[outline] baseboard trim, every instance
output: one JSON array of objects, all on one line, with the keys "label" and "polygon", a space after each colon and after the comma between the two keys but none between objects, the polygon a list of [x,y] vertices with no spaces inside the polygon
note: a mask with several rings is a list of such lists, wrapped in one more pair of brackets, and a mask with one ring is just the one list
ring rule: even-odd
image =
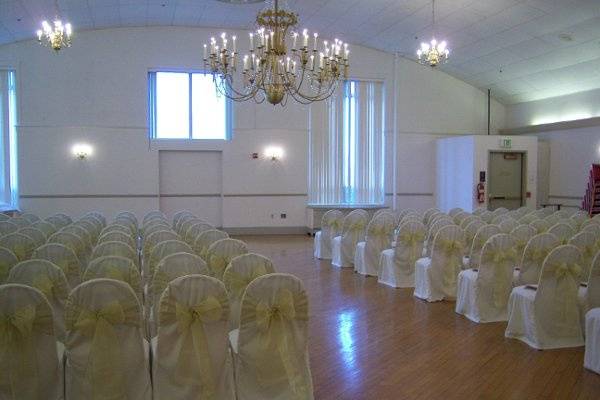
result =
[{"label": "baseboard trim", "polygon": [[290,227],[228,227],[221,229],[231,235],[295,235],[302,234],[304,235],[309,233],[308,227],[303,226],[294,226]]}]

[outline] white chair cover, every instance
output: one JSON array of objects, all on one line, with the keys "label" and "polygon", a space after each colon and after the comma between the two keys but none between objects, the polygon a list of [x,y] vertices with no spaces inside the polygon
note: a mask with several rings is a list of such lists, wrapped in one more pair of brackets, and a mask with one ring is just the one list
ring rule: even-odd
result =
[{"label": "white chair cover", "polygon": [[72,223],[72,219],[68,216],[64,214],[55,214],[44,219],[54,225],[57,229],[59,229],[68,225]]},{"label": "white chair cover", "polygon": [[501,222],[512,219],[512,217],[508,214],[499,214],[501,215],[494,216],[493,220],[492,218],[491,224],[497,225],[499,226]]},{"label": "white chair cover", "polygon": [[524,224],[530,224],[530,223],[539,219],[535,214],[530,213],[518,219],[519,223]]},{"label": "white chair cover", "polygon": [[131,220],[127,218],[116,218],[112,225],[119,225],[127,228],[131,234],[136,235],[136,237],[139,233],[138,225]]},{"label": "white chair cover", "polygon": [[587,313],[585,318],[586,322],[585,335],[585,344],[584,367],[599,374],[600,374],[600,308],[596,308],[591,310]]},{"label": "white chair cover", "polygon": [[34,222],[40,221],[40,217],[34,214],[30,213],[25,213],[20,216],[25,219],[31,224],[36,223]]},{"label": "white chair cover", "polygon": [[193,245],[198,235],[203,232],[213,229],[215,228],[212,225],[205,222],[197,222],[188,228],[183,236],[185,241],[191,246]]},{"label": "white chair cover", "polygon": [[53,234],[57,231],[56,227],[52,224],[50,222],[44,221],[39,221],[32,224],[31,227],[39,230],[43,232],[46,238],[50,237]]},{"label": "white chair cover", "polygon": [[218,399],[235,400],[232,363],[228,344],[228,317],[229,313],[227,295],[222,283],[214,278],[201,275],[190,275],[175,279],[169,283],[160,300],[158,334],[153,343],[155,354],[153,361],[154,400]]},{"label": "white chair cover", "polygon": [[520,285],[535,284],[539,281],[542,265],[546,257],[555,247],[559,246],[559,241],[554,235],[547,233],[544,233],[533,236],[525,247],[519,266],[518,274],[515,283],[516,286]]},{"label": "white chair cover", "polygon": [[595,235],[596,239],[600,239],[600,224],[596,223],[597,222],[593,222],[585,225],[582,225],[581,232],[589,232]]},{"label": "white chair cover", "polygon": [[106,242],[122,242],[128,245],[133,249],[136,249],[137,247],[135,239],[131,236],[121,231],[115,230],[117,231],[106,232],[100,235],[98,239],[98,244]]},{"label": "white chair cover", "polygon": [[142,231],[142,235],[145,239],[153,233],[159,231],[170,231],[175,232],[170,227],[166,221],[158,220],[154,220],[148,225],[143,227]]},{"label": "white chair cover", "polygon": [[64,273],[70,288],[73,288],[79,284],[81,280],[82,267],[79,260],[74,251],[68,247],[58,243],[48,243],[34,250],[32,258],[47,260],[58,266]]},{"label": "white chair cover", "polygon": [[440,213],[440,210],[436,208],[429,208],[431,209],[427,209],[423,214],[423,222],[426,226],[429,224],[429,220],[434,214],[439,213]]},{"label": "white chair cover", "polygon": [[387,285],[394,287],[414,287],[415,283],[414,273],[415,267],[415,263],[422,253],[425,236],[425,227],[420,221],[410,221],[405,223],[400,227],[396,242],[396,247],[391,249],[387,249],[381,252],[378,282]]},{"label": "white chair cover", "polygon": [[573,245],[579,249],[582,255],[582,259],[581,266],[583,270],[582,275],[586,280],[590,272],[592,261],[598,250],[595,236],[590,232],[581,232],[576,234],[569,239],[568,244]]},{"label": "white chair cover", "polygon": [[60,231],[49,237],[47,243],[56,243],[61,244],[70,248],[76,254],[78,258],[84,266],[87,262],[88,256],[86,253],[86,248],[85,244],[81,238],[75,234],[67,232],[62,232]]},{"label": "white chair cover", "polygon": [[258,254],[252,253],[247,253],[233,258],[225,270],[223,277],[223,282],[228,294],[230,311],[229,324],[231,330],[239,328],[241,301],[243,295],[247,287],[252,281],[260,276],[276,272],[272,261],[268,258]]},{"label": "white chair cover", "polygon": [[234,352],[235,379],[238,398],[248,400],[283,400],[292,399],[313,400],[313,389],[308,356],[308,299],[301,281],[296,277],[286,274],[275,273],[262,276],[256,279],[248,285],[242,300],[240,329],[229,334]]},{"label": "white chair cover", "polygon": [[145,259],[149,257],[154,246],[159,243],[164,241],[171,240],[180,240],[180,236],[173,231],[169,229],[170,230],[163,230],[155,231],[149,234],[144,240],[142,253]]},{"label": "white chair cover", "polygon": [[102,229],[97,221],[92,222],[91,218],[84,220],[80,220],[71,225],[74,225],[83,228],[87,233],[90,237],[93,244],[97,239]]},{"label": "white chair cover", "polygon": [[6,280],[12,267],[18,263],[19,261],[16,255],[10,250],[0,246],[0,284],[3,284]]},{"label": "white chair cover", "polygon": [[456,291],[457,277],[462,265],[462,255],[464,251],[464,231],[459,227],[455,225],[449,225],[440,229],[434,239],[431,258],[422,258],[417,261],[415,267],[415,288],[414,295],[429,302],[440,301],[445,299],[452,300],[456,298]]},{"label": "white chair cover", "polygon": [[133,237],[134,233],[129,226],[115,223],[108,225],[100,232],[99,238],[108,233],[116,232],[120,232],[126,235],[131,236]]},{"label": "white chair cover", "polygon": [[10,216],[6,215],[8,214],[0,213],[0,222],[6,221],[10,219]]},{"label": "white chair cover", "polygon": [[513,289],[509,302],[509,322],[504,336],[519,339],[532,347],[540,349],[547,349],[567,347],[575,347],[584,345],[582,329],[578,304],[578,289],[581,276],[581,255],[578,249],[571,245],[562,245],[551,251],[544,261],[537,290],[529,289],[535,286],[520,286]]},{"label": "white chair cover", "polygon": [[544,221],[547,222],[550,227],[554,226],[556,224],[561,221],[562,218],[560,214],[556,213],[554,213],[545,217],[544,216]]},{"label": "white chair cover", "polygon": [[[357,243],[364,240],[366,227],[368,220],[368,214],[365,210],[357,209],[350,212],[344,219],[342,233],[339,240],[334,238],[332,244],[332,265],[335,265],[339,267],[352,267]],[[337,251],[341,257],[341,260],[335,260],[333,256],[336,252],[335,246],[338,246]],[[334,263],[334,261],[341,261],[339,265]]]},{"label": "white chair cover", "polygon": [[136,216],[133,212],[129,211],[121,211],[123,212],[119,212],[115,217],[115,220],[120,219],[128,219],[133,223],[136,225],[138,224],[138,220]]},{"label": "white chair cover", "polygon": [[64,314],[65,304],[70,290],[65,275],[59,267],[47,260],[35,259],[22,262],[16,265],[11,270],[7,282],[29,286],[36,288],[46,297],[53,311],[54,328],[54,332],[57,339],[62,342],[65,338],[65,333]]},{"label": "white chair cover", "polygon": [[533,227],[536,231],[538,234],[547,232],[550,227],[550,226],[547,221],[540,219],[536,219],[529,223],[529,225]]},{"label": "white chair cover", "polygon": [[453,217],[458,214],[465,211],[461,208],[457,207],[458,208],[453,208],[449,210],[448,215],[451,215],[449,216]]},{"label": "white chair cover", "polygon": [[185,215],[178,220],[173,229],[174,229],[177,233],[182,234],[186,233],[182,230],[182,226],[187,222],[192,221],[192,225],[194,223],[201,222],[205,222],[205,221],[199,218],[194,215]]},{"label": "white chair cover", "polygon": [[496,216],[491,212],[487,210],[484,210],[479,216],[484,222],[489,224]]},{"label": "white chair cover", "polygon": [[191,247],[182,241],[176,240],[168,240],[159,243],[154,246],[150,254],[148,265],[148,276],[153,278],[155,270],[157,266],[162,260],[164,258],[169,255],[181,252],[193,254],[194,253]]},{"label": "white chair cover", "polygon": [[152,396],[150,381],[148,354],[142,334],[141,312],[139,303],[132,289],[126,283],[111,279],[95,279],[83,283],[72,291],[67,302],[66,315],[67,336],[66,347],[67,360],[66,365],[66,396],[70,399],[109,399],[150,400]]},{"label": "white chair cover", "polygon": [[516,220],[512,218],[508,218],[499,223],[499,227],[502,233],[506,233],[507,234],[511,233],[514,229],[520,225]]},{"label": "white chair cover", "polygon": [[198,218],[192,218],[194,219],[189,219],[183,222],[179,225],[179,231],[176,231],[179,233],[182,238],[186,238],[187,233],[190,228],[195,225],[201,223],[206,225],[210,225],[211,228],[214,229],[214,227],[206,222],[205,220]]},{"label": "white chair cover", "polygon": [[19,229],[18,233],[23,234],[27,236],[32,239],[34,243],[36,248],[42,245],[46,242],[47,238],[44,233],[40,230],[36,228],[30,226],[23,228]]},{"label": "white chair cover", "polygon": [[472,245],[475,236],[477,232],[481,227],[486,225],[482,220],[478,219],[470,222],[467,226],[463,228],[465,232],[465,255],[468,259]]},{"label": "white chair cover", "polygon": [[111,241],[99,243],[94,249],[92,253],[91,259],[93,260],[101,257],[108,256],[115,256],[124,257],[130,259],[136,266],[139,270],[139,262],[137,252],[130,246],[126,242]]},{"label": "white chair cover", "polygon": [[516,258],[517,264],[521,262],[524,252],[526,246],[529,241],[536,233],[535,229],[528,225],[522,224],[513,229],[510,233],[511,238],[512,238],[517,259]]},{"label": "white chair cover", "polygon": [[427,256],[431,256],[431,251],[433,246],[433,242],[435,237],[441,228],[448,226],[455,225],[451,219],[445,218],[440,218],[431,224],[428,230],[426,241],[425,246],[426,244],[425,255]]},{"label": "white chair cover", "polygon": [[566,224],[562,223],[557,223],[548,229],[548,233],[554,234],[559,240],[561,244],[567,244],[570,238],[575,235],[575,230],[570,226]]},{"label": "white chair cover", "polygon": [[104,278],[113,279],[127,283],[132,289],[136,295],[140,303],[143,304],[143,290],[140,273],[136,266],[131,259],[119,256],[103,256],[94,259],[89,263],[83,275],[83,281],[88,281],[93,279]]},{"label": "white chair cover", "polygon": [[2,375],[0,387],[0,398],[8,400],[63,400],[63,376],[59,357],[62,357],[62,348],[58,345],[54,334],[52,308],[42,293],[36,289],[29,286],[17,284],[0,285],[0,365],[2,365]]},{"label": "white chair cover", "polygon": [[480,221],[481,223],[481,219],[478,217],[474,215],[470,215],[465,218],[464,217],[458,225],[464,230],[466,229],[468,225],[474,221]]},{"label": "white chair cover", "polygon": [[142,222],[143,225],[147,223],[146,222],[154,218],[166,219],[165,215],[161,211],[155,210],[153,211],[151,211],[144,215]]},{"label": "white chair cover", "polygon": [[470,269],[461,271],[458,278],[458,291],[455,311],[460,314],[477,323],[486,322],[506,321],[508,317],[507,312],[507,304],[512,289],[513,271],[516,261],[516,253],[513,247],[513,241],[509,235],[504,233],[494,235],[486,241],[481,253],[481,260],[478,270]]},{"label": "white chair cover", "polygon": [[469,258],[468,267],[474,269],[478,269],[481,255],[481,251],[486,241],[494,235],[501,233],[500,228],[496,225],[485,225],[480,228],[475,235],[472,242],[471,249],[469,254]]},{"label": "white chair cover", "polygon": [[591,309],[600,307],[600,251],[593,259],[589,275],[582,278],[587,280],[587,288],[584,289],[582,294],[580,290],[581,298],[581,303],[584,316],[586,312]]},{"label": "white chair cover", "polygon": [[323,214],[321,221],[321,230],[315,233],[314,242],[314,257],[320,259],[331,259],[332,245],[332,241],[334,237],[341,235],[343,224],[343,213],[339,210],[329,210]]},{"label": "white chair cover", "polygon": [[85,252],[90,253],[93,247],[92,243],[95,243],[95,239],[92,238],[92,234],[87,230],[81,226],[79,226],[75,223],[61,229],[60,232],[64,232],[71,233],[79,237],[83,243]]},{"label": "white chair cover", "polygon": [[181,218],[189,216],[194,217],[194,214],[191,212],[187,210],[182,210],[184,211],[180,211],[174,214],[172,222],[172,228],[175,229],[178,224],[178,223]]},{"label": "white chair cover", "polygon": [[564,218],[560,220],[559,219],[559,223],[562,223],[567,225],[571,227],[575,233],[579,231],[579,227],[578,223],[574,220],[570,218]]},{"label": "white chair cover", "polygon": [[382,212],[373,218],[367,226],[365,241],[357,243],[355,252],[354,263],[354,271],[360,274],[370,276],[379,276],[379,261],[382,250],[383,251],[391,246],[395,228],[395,219],[394,215],[388,212]]},{"label": "white chair cover", "polygon": [[16,225],[20,229],[31,225],[31,224],[27,219],[17,216],[10,218],[10,222]]},{"label": "white chair cover", "polygon": [[228,238],[219,240],[210,245],[206,254],[206,262],[212,276],[222,281],[225,269],[232,259],[240,255],[248,253],[247,245],[242,241],[235,239]]},{"label": "white chair cover", "polygon": [[198,235],[192,247],[194,252],[194,253],[198,255],[204,259],[206,259],[206,254],[211,244],[219,240],[228,238],[229,236],[226,232],[214,229],[210,229],[212,230],[205,231]]},{"label": "white chair cover", "polygon": [[13,233],[0,237],[0,246],[8,249],[12,251],[17,257],[20,261],[24,261],[30,258],[35,247],[35,242],[29,237],[23,234],[19,233]]}]

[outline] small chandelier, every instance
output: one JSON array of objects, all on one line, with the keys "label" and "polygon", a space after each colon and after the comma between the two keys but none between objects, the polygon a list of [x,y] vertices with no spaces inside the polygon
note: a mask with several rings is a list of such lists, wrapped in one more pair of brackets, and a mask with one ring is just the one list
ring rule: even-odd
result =
[{"label": "small chandelier", "polygon": [[[209,45],[204,45],[204,66],[212,75],[218,93],[236,101],[246,101],[252,99],[258,103],[262,103],[266,99],[269,103],[285,105],[289,96],[301,104],[306,104],[327,99],[334,93],[340,81],[348,79],[349,53],[348,45],[337,39],[332,42],[325,41],[319,42],[318,33],[313,33],[312,41],[306,28],[300,33],[294,30],[298,22],[298,15],[280,6],[279,0],[272,0],[268,6],[258,14],[256,19],[257,31],[249,33],[249,52],[240,60],[236,45],[236,36],[231,36],[231,44],[226,33],[222,34],[219,42],[213,36]],[[236,77],[241,60],[241,71],[240,83],[236,85]],[[291,51],[287,50],[291,41]]]},{"label": "small chandelier", "polygon": [[435,0],[432,0],[432,24],[434,32],[434,38],[428,43],[422,42],[420,49],[417,50],[417,56],[420,63],[434,67],[439,64],[447,62],[449,55],[449,50],[446,41],[438,42],[435,38]]},{"label": "small chandelier", "polygon": [[[44,20],[42,23],[42,29],[36,31],[39,44],[52,48],[56,53],[63,48],[71,46],[72,28],[71,24],[67,22],[64,25],[57,15],[52,25],[48,21]],[[55,0],[55,7],[58,16],[58,2]]]}]

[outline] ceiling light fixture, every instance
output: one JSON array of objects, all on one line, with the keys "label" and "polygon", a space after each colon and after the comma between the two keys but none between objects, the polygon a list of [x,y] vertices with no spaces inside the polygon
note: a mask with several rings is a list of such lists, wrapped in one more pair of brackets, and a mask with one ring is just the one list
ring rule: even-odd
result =
[{"label": "ceiling light fixture", "polygon": [[52,48],[56,52],[60,51],[63,47],[71,47],[72,27],[70,23],[63,23],[59,17],[59,11],[58,0],[55,0],[55,5],[56,17],[52,25],[48,21],[44,20],[42,23],[42,29],[38,30],[37,33],[38,42],[42,45]]},{"label": "ceiling light fixture", "polygon": [[[349,64],[349,46],[336,38],[333,42],[323,41],[320,47],[318,34],[314,33],[311,41],[306,28],[300,33],[295,30],[298,20],[298,15],[288,10],[284,0],[269,0],[265,9],[258,13],[256,20],[257,30],[249,34],[249,54],[244,55],[242,61],[237,50],[236,36],[228,37],[226,33],[222,33],[220,42],[213,37],[209,45],[204,44],[204,68],[212,74],[218,93],[236,101],[252,100],[261,103],[266,99],[269,103],[285,105],[289,95],[299,103],[306,104],[327,99],[333,94],[340,81],[347,79]],[[237,72],[241,61],[241,77]]]},{"label": "ceiling light fixture", "polygon": [[445,41],[438,42],[435,37],[435,0],[432,0],[432,17],[433,37],[429,44],[422,41],[420,49],[417,50],[417,54],[418,60],[421,64],[425,64],[434,67],[442,63],[447,62],[449,55],[449,50],[447,47],[447,42]]}]

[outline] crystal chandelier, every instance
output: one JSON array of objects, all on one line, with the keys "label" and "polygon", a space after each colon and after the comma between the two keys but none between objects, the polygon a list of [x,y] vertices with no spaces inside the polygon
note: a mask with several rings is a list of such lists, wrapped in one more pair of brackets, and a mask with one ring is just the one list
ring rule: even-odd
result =
[{"label": "crystal chandelier", "polygon": [[319,43],[318,33],[314,33],[311,39],[306,28],[300,33],[294,29],[298,22],[298,15],[280,4],[280,0],[271,0],[265,9],[258,14],[256,19],[257,31],[249,33],[249,52],[241,58],[237,51],[236,36],[232,36],[230,42],[226,33],[221,34],[220,41],[212,37],[209,45],[204,44],[204,67],[212,74],[218,93],[236,101],[246,101],[252,99],[261,104],[265,100],[274,105],[278,104],[285,105],[289,95],[299,103],[306,104],[327,99],[334,93],[340,81],[347,79],[349,64],[349,46],[336,38],[333,42],[323,41]]},{"label": "crystal chandelier", "polygon": [[[57,15],[52,25],[46,20],[42,22],[42,29],[38,30],[37,33],[38,42],[42,45],[52,48],[56,52],[60,51],[62,48],[71,46],[72,27],[68,22],[64,24]],[[55,8],[58,16],[58,2],[55,0]]]},{"label": "crystal chandelier", "polygon": [[419,62],[433,67],[437,66],[439,64],[444,63],[448,60],[449,52],[446,41],[438,42],[435,38],[435,0],[432,0],[432,22],[434,33],[434,38],[428,43],[422,42],[420,49],[417,50],[417,54]]}]

